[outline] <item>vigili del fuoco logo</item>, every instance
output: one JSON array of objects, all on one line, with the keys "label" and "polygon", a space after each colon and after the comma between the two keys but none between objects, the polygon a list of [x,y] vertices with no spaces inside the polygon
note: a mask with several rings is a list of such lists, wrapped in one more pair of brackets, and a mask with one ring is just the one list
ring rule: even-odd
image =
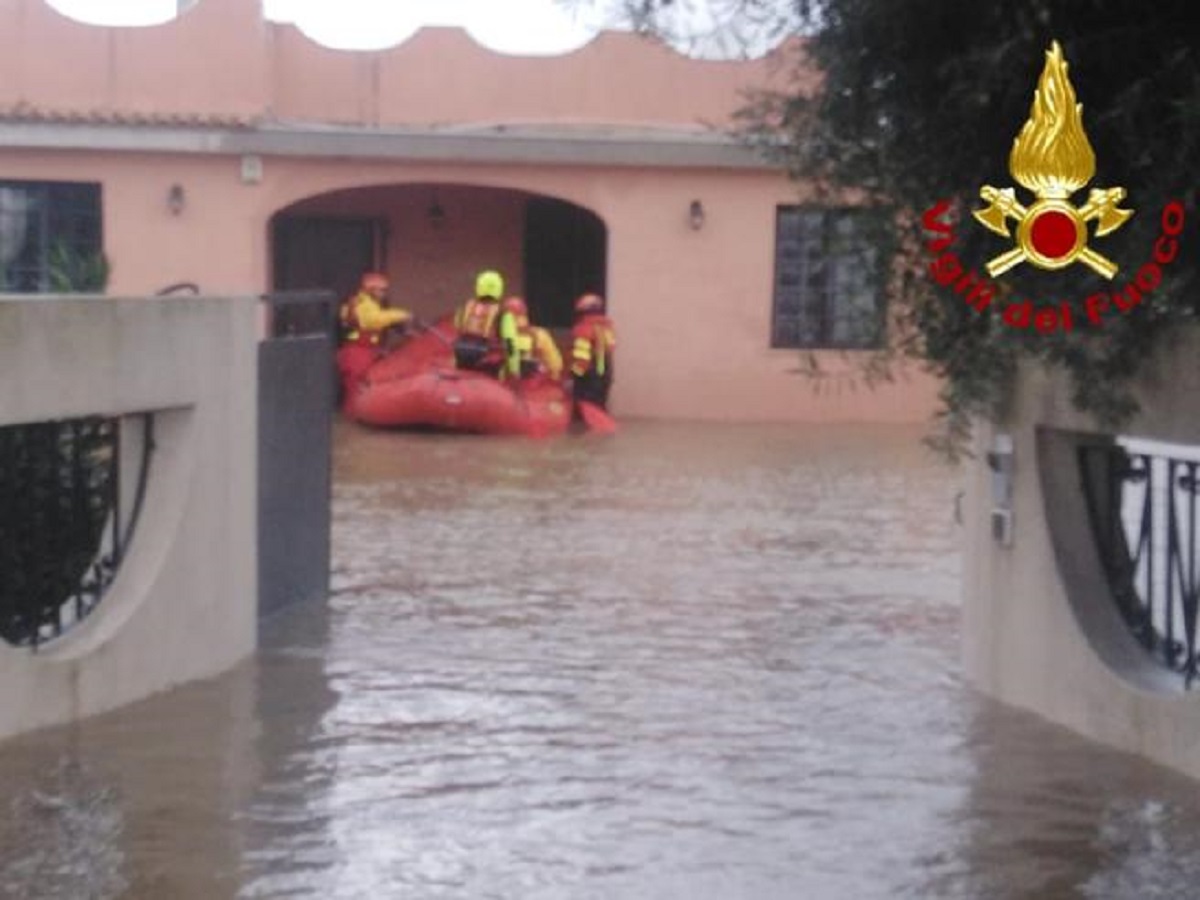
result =
[{"label": "vigili del fuoco logo", "polygon": [[[1047,53],[1028,119],[1013,143],[1008,166],[1013,179],[1035,197],[1028,206],[1020,200],[1014,187],[982,186],[979,196],[989,205],[972,213],[979,224],[1015,244],[986,263],[986,272],[994,278],[1023,263],[1053,271],[1080,263],[1110,281],[1116,278],[1120,268],[1089,243],[1089,223],[1095,223],[1094,238],[1103,238],[1121,228],[1135,212],[1119,206],[1126,196],[1124,187],[1093,187],[1081,207],[1071,203],[1071,195],[1086,186],[1095,175],[1096,158],[1083,127],[1082,104],[1077,102],[1060,45],[1055,40]],[[1160,211],[1160,231],[1149,260],[1113,292],[1095,292],[1084,299],[1082,306],[1088,324],[1100,327],[1106,314],[1131,312],[1162,282],[1164,268],[1177,258],[1185,214],[1182,202],[1172,200]],[[929,270],[937,284],[951,289],[979,313],[988,309],[999,292],[996,284],[967,269],[957,255],[947,249],[954,241],[953,227],[942,218],[952,205],[943,199],[924,213],[923,226],[935,235],[925,246],[934,257]],[[1009,326],[1046,333],[1072,330],[1075,324],[1070,301],[1037,305],[1031,300],[1018,300],[1007,304],[1000,317]]]}]

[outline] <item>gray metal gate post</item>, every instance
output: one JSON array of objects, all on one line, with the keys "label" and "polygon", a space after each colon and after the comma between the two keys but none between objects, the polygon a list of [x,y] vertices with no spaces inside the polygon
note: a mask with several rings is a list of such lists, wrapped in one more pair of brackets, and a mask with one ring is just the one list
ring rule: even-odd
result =
[{"label": "gray metal gate post", "polygon": [[260,617],[294,602],[328,598],[330,582],[331,476],[332,455],[331,432],[335,398],[334,333],[336,298],[327,291],[290,291],[263,295],[269,320],[266,337],[259,347],[258,528],[259,553],[258,606]]}]

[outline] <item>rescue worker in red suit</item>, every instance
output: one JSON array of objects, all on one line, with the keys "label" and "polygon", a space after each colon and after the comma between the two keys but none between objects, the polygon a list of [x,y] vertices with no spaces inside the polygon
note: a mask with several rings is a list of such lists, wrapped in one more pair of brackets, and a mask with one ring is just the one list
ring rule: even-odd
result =
[{"label": "rescue worker in red suit", "polygon": [[498,376],[504,361],[504,349],[501,339],[501,300],[504,290],[503,278],[498,272],[487,270],[480,273],[476,279],[475,296],[464,303],[456,313],[454,321],[456,332],[454,351],[456,366],[461,369],[485,371]]},{"label": "rescue worker in red suit", "polygon": [[605,313],[604,299],[596,294],[584,294],[575,303],[575,323],[572,330],[571,370],[575,400],[594,404],[605,410],[613,378],[614,356],[616,340],[613,322]]},{"label": "rescue worker in red suit", "polygon": [[359,291],[341,305],[339,312],[342,342],[337,354],[337,364],[341,380],[343,403],[350,397],[367,369],[384,354],[383,337],[387,329],[407,324],[411,319],[411,313],[403,309],[388,307],[386,302],[389,289],[388,279],[382,273],[368,272],[362,276]]},{"label": "rescue worker in red suit", "polygon": [[505,365],[501,378],[526,378],[541,374],[555,381],[561,378],[563,364],[561,354],[553,338],[546,329],[533,325],[529,319],[527,306],[522,297],[513,296],[506,299],[502,305],[502,313],[511,317],[511,329],[506,324],[502,331],[511,333],[505,337]]}]

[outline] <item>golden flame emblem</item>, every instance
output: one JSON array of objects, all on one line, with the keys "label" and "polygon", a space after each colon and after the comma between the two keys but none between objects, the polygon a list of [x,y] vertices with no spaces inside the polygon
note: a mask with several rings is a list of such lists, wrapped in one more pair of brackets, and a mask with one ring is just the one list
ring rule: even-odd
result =
[{"label": "golden flame emblem", "polygon": [[1091,189],[1086,204],[1077,208],[1069,202],[1070,195],[1087,184],[1095,174],[1095,155],[1083,127],[1082,104],[1077,102],[1060,46],[1055,40],[1046,54],[1046,63],[1035,91],[1030,116],[1015,139],[1009,159],[1009,170],[1014,179],[1038,198],[1029,208],[1018,201],[1014,188],[999,189],[984,184],[979,196],[990,205],[972,214],[986,228],[1006,237],[1010,236],[1008,218],[1017,221],[1016,247],[991,259],[986,268],[993,278],[1025,260],[1043,269],[1059,269],[1078,261],[1111,280],[1119,267],[1087,245],[1087,222],[1097,220],[1096,237],[1104,236],[1124,224],[1134,211],[1117,208],[1126,193],[1123,188]]}]

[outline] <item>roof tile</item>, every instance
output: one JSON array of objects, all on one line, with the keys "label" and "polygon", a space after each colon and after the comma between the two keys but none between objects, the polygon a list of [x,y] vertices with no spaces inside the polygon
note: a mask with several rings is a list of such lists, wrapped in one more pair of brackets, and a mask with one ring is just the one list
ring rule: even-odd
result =
[{"label": "roof tile", "polygon": [[0,104],[0,122],[60,123],[65,124],[111,124],[153,126],[248,128],[261,123],[262,117],[223,113],[190,113],[119,109],[81,109],[40,107],[23,100],[14,103]]}]

